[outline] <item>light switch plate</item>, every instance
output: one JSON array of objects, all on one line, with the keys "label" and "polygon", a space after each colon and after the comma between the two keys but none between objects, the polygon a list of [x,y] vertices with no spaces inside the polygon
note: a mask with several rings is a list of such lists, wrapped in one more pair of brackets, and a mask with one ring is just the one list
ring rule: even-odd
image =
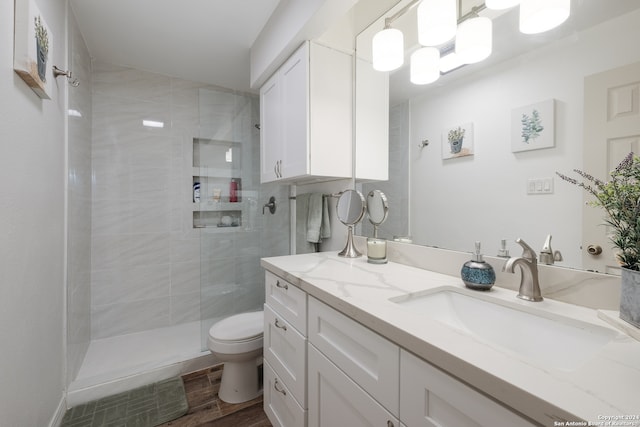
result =
[{"label": "light switch plate", "polygon": [[527,180],[527,194],[553,194],[553,177],[548,177],[546,178],[531,178]]}]

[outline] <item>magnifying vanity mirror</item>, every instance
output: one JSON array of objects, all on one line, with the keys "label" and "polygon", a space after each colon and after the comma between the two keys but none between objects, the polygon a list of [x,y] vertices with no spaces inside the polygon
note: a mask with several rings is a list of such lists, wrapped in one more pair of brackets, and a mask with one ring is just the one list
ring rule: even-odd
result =
[{"label": "magnifying vanity mirror", "polygon": [[385,194],[381,191],[376,189],[369,192],[367,196],[367,210],[368,218],[373,226],[373,237],[367,238],[367,255],[369,263],[379,264],[383,264],[387,262],[386,249],[386,240],[378,238],[378,227],[387,219],[389,208],[388,202]]},{"label": "magnifying vanity mirror", "polygon": [[367,212],[368,218],[374,228],[373,235],[374,239],[378,237],[378,227],[387,219],[389,208],[387,197],[381,190],[371,190],[367,196]]},{"label": "magnifying vanity mirror", "polygon": [[346,247],[337,255],[349,258],[356,258],[362,255],[355,247],[353,240],[353,227],[362,220],[366,210],[366,202],[362,193],[356,190],[345,190],[340,196],[337,202],[336,207],[337,217],[342,223],[348,227],[348,233]]}]

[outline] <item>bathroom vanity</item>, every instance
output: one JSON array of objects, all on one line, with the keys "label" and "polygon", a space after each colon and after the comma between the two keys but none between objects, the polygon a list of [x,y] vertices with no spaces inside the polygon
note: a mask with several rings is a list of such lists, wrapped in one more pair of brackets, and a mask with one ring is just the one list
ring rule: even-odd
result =
[{"label": "bathroom vanity", "polygon": [[387,426],[556,426],[583,421],[604,424],[613,417],[640,425],[640,403],[637,386],[640,382],[640,343],[599,320],[597,310],[550,299],[534,303],[517,299],[514,291],[497,286],[487,292],[467,290],[460,278],[393,262],[382,265],[367,263],[366,257],[346,259],[330,252],[262,259],[266,271],[265,340],[265,410],[274,426],[297,426],[376,425]]}]

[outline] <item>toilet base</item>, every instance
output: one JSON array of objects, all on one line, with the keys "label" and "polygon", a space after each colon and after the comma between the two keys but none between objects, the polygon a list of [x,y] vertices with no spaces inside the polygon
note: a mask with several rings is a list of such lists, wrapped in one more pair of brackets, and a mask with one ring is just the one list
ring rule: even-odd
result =
[{"label": "toilet base", "polygon": [[260,370],[255,358],[247,361],[229,362],[225,362],[222,374],[220,389],[218,395],[221,400],[228,403],[242,403],[254,399],[264,393],[261,387]]}]

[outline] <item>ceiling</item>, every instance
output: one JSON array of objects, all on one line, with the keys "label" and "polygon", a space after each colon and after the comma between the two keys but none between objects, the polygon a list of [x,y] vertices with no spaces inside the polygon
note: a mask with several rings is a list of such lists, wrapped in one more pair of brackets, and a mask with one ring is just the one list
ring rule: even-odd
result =
[{"label": "ceiling", "polygon": [[99,0],[71,0],[71,5],[90,54],[93,59],[143,70],[243,91],[250,92],[250,48],[274,11],[280,0]]}]

